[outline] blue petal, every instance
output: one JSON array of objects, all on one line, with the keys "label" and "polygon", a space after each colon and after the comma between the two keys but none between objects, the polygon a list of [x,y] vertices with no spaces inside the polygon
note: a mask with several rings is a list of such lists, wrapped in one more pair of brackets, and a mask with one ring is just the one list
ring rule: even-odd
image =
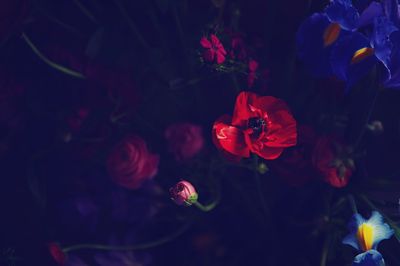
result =
[{"label": "blue petal", "polygon": [[393,47],[393,45],[389,37],[393,32],[398,30],[391,21],[390,21],[385,17],[381,16],[374,19],[374,29],[372,37],[372,45],[374,48],[376,57],[388,68],[389,63],[391,55],[391,51]]},{"label": "blue petal", "polygon": [[326,29],[330,24],[328,18],[323,14],[319,13],[315,13],[303,22],[298,31],[296,37],[298,54],[300,58],[305,64],[308,69],[317,77],[324,77],[329,76],[332,72],[329,60],[329,56],[332,45],[324,48],[323,37],[324,33]]},{"label": "blue petal", "polygon": [[349,245],[353,247],[358,250],[361,250],[360,246],[359,248],[359,243],[357,237],[357,232],[360,225],[365,222],[365,220],[361,215],[357,213],[358,214],[354,214],[350,221],[348,225],[348,229],[350,233],[343,239],[342,243],[345,244]]},{"label": "blue petal", "polygon": [[361,14],[361,15],[358,21],[358,27],[363,27],[373,23],[374,19],[375,18],[383,15],[383,9],[381,4],[375,1],[374,1],[369,4],[369,5]]},{"label": "blue petal", "polygon": [[392,48],[390,65],[391,75],[389,79],[384,82],[384,86],[387,88],[395,88],[399,89],[400,87],[400,33],[399,31],[392,33],[391,38],[390,38],[393,44],[393,48]]},{"label": "blue petal", "polygon": [[389,225],[383,222],[383,218],[381,214],[379,212],[375,211],[371,215],[370,219],[368,219],[367,223],[372,225],[374,228],[374,239],[372,248],[377,250],[377,247],[381,240],[388,239],[394,234],[393,228],[392,230]]},{"label": "blue petal", "polygon": [[341,79],[347,82],[348,87],[353,85],[362,78],[368,74],[377,61],[377,58],[373,55],[366,58],[359,63],[351,64],[351,61],[356,51],[363,48],[370,46],[369,40],[363,35],[361,33],[355,32],[341,39],[333,49],[331,55],[331,61],[332,69],[336,76]]},{"label": "blue petal", "polygon": [[340,24],[343,29],[351,31],[357,28],[358,21],[359,17],[359,14],[356,8],[354,8],[351,2],[351,0],[334,0],[326,7],[325,11],[330,21],[335,22]]},{"label": "blue petal", "polygon": [[352,265],[355,266],[385,266],[385,264],[384,260],[382,256],[378,251],[374,250],[370,250],[368,251],[363,253],[356,256],[354,260]]},{"label": "blue petal", "polygon": [[384,11],[387,17],[397,26],[399,26],[400,22],[399,11],[398,0],[383,0],[383,3]]}]

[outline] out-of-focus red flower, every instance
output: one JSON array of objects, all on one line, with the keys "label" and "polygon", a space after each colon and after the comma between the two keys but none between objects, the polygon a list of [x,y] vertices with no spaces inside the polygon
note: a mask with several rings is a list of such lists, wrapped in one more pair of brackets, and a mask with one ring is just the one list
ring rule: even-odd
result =
[{"label": "out-of-focus red flower", "polygon": [[198,198],[198,195],[194,187],[190,182],[182,180],[175,185],[170,190],[171,199],[178,205],[182,205],[189,206],[196,202]]},{"label": "out-of-focus red flower", "polygon": [[168,142],[169,150],[174,154],[177,161],[180,161],[191,158],[197,154],[203,148],[204,142],[202,131],[202,129],[200,126],[188,123],[182,123],[178,124],[173,124],[168,127],[165,132],[165,136]]},{"label": "out-of-focus red flower", "polygon": [[66,261],[66,256],[64,252],[63,252],[58,244],[54,242],[50,242],[49,244],[48,242],[48,249],[50,253],[50,254],[56,263],[60,266],[64,266]]},{"label": "out-of-focus red flower", "polygon": [[124,139],[116,145],[109,155],[107,162],[108,171],[113,180],[118,184],[129,189],[138,189],[147,180],[151,179],[157,174],[158,170],[159,156],[154,154],[150,153],[144,140],[137,136],[132,135]]},{"label": "out-of-focus red flower", "polygon": [[231,49],[229,55],[230,55],[232,59],[237,59],[241,61],[245,61],[246,60],[248,55],[248,51],[242,36],[241,36],[237,34],[233,36],[232,35],[231,44]]},{"label": "out-of-focus red flower", "polygon": [[254,84],[255,80],[257,77],[256,73],[259,66],[259,63],[255,60],[251,59],[250,61],[249,59],[248,66],[249,70],[247,82],[248,83],[248,87],[252,87]]},{"label": "out-of-focus red flower", "polygon": [[70,129],[75,132],[79,131],[84,121],[87,117],[89,114],[89,109],[85,108],[86,107],[81,107],[72,115],[67,118],[67,123]]},{"label": "out-of-focus red flower", "polygon": [[279,157],[285,148],[296,145],[297,138],[296,123],[287,106],[282,100],[269,96],[259,96],[254,93],[248,92],[242,92],[237,96],[234,112],[232,117],[225,115],[216,120],[213,127],[213,140],[217,147],[236,157],[249,157],[251,151],[256,154],[267,160],[275,159]]},{"label": "out-of-focus red flower", "polygon": [[316,169],[325,181],[334,187],[340,188],[345,186],[348,184],[350,176],[352,175],[354,168],[354,162],[350,155],[351,151],[350,148],[345,145],[343,141],[335,137],[329,136],[323,136],[318,139],[315,147],[313,152],[312,159],[313,164]]},{"label": "out-of-focus red flower", "polygon": [[29,0],[2,0],[0,6],[0,41],[2,41],[6,38],[13,32],[22,24],[23,20],[27,14],[29,4]]},{"label": "out-of-focus red flower", "polygon": [[285,150],[280,158],[270,163],[269,166],[286,182],[290,185],[297,186],[301,186],[303,185],[317,175],[317,174],[312,164],[311,159],[313,151],[317,138],[316,134],[312,127],[301,125],[298,129],[298,142],[296,146]]},{"label": "out-of-focus red flower", "polygon": [[206,50],[203,52],[203,56],[204,60],[208,62],[212,62],[216,61],[218,63],[216,64],[221,64],[225,61],[225,57],[227,53],[224,47],[216,35],[212,34],[210,35],[210,39],[209,41],[206,37],[202,37],[200,41],[201,46]]}]

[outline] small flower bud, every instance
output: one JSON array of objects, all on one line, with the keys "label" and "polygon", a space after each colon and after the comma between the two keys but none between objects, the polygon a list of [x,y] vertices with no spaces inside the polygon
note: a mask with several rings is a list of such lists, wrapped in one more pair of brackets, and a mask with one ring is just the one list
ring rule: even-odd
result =
[{"label": "small flower bud", "polygon": [[373,133],[375,135],[379,135],[383,133],[384,129],[383,125],[381,121],[376,120],[366,125],[367,129]]},{"label": "small flower bud", "polygon": [[178,182],[176,185],[171,188],[170,187],[170,192],[171,198],[176,204],[181,205],[189,206],[196,202],[197,202],[198,196],[198,195],[193,185],[187,181],[181,180],[183,181]]},{"label": "small flower bud", "polygon": [[257,168],[257,171],[261,174],[266,174],[264,173],[268,172],[269,168],[268,167],[265,163],[260,163]]}]

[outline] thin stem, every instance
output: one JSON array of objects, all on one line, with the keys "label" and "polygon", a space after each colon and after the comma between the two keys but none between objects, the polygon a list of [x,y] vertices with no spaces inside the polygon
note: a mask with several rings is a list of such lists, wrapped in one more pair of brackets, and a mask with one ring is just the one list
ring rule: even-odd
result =
[{"label": "thin stem", "polygon": [[37,56],[45,63],[51,67],[65,74],[72,76],[76,78],[84,79],[86,77],[80,73],[60,65],[52,61],[39,51],[37,47],[33,44],[29,37],[24,33],[22,33],[22,38],[28,45]]},{"label": "thin stem", "polygon": [[325,239],[324,241],[322,253],[321,257],[320,266],[326,266],[326,264],[329,252],[331,240],[331,238],[330,234],[328,234]]},{"label": "thin stem", "polygon": [[78,0],[73,0],[77,7],[81,10],[84,15],[85,15],[96,24],[98,24],[98,22],[93,14]]},{"label": "thin stem", "polygon": [[349,194],[348,197],[349,202],[352,210],[354,214],[357,214],[358,212],[354,197],[352,194]]},{"label": "thin stem", "polygon": [[125,251],[140,250],[152,248],[162,245],[169,242],[173,240],[179,236],[187,230],[192,223],[189,222],[175,232],[171,234],[154,241],[149,242],[135,245],[121,246],[116,246],[97,244],[81,244],[75,245],[61,249],[65,253],[73,251],[84,249],[109,250],[107,251]]},{"label": "thin stem", "polygon": [[132,19],[130,17],[126,10],[126,9],[122,4],[120,0],[114,0],[115,3],[122,15],[127,22],[129,27],[140,43],[144,48],[148,49],[149,46],[148,45],[141,33],[140,33]]},{"label": "thin stem", "polygon": [[253,170],[254,176],[256,183],[257,189],[264,213],[266,217],[266,219],[269,215],[269,209],[266,202],[262,188],[262,184],[260,176],[257,167],[258,169],[258,157],[259,156],[255,155],[253,157]]},{"label": "thin stem", "polygon": [[217,200],[207,205],[204,205],[200,203],[197,201],[192,204],[194,205],[199,209],[204,212],[208,212],[212,210],[218,205],[219,201],[220,200]]}]

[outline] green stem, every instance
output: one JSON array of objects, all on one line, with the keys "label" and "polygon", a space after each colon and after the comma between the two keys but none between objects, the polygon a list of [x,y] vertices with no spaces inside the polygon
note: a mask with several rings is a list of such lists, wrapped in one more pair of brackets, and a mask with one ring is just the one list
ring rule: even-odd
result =
[{"label": "green stem", "polygon": [[331,239],[330,235],[328,234],[325,239],[324,241],[322,253],[321,257],[320,266],[326,266],[326,264],[329,252],[330,247]]},{"label": "green stem", "polygon": [[98,22],[93,14],[78,0],[73,0],[74,2],[77,6],[82,12],[85,15],[96,24],[98,24]]},{"label": "green stem", "polygon": [[76,78],[84,79],[86,77],[80,73],[73,70],[69,69],[54,62],[49,59],[39,51],[37,47],[33,44],[28,36],[24,33],[22,33],[22,38],[28,45],[37,56],[45,63],[51,67],[65,74],[72,76]]},{"label": "green stem", "polygon": [[349,202],[352,210],[355,215],[356,213],[357,215],[358,211],[355,201],[354,196],[351,194],[349,194],[348,197]]},{"label": "green stem", "polygon": [[208,212],[212,210],[217,206],[219,201],[217,200],[207,205],[204,205],[200,203],[197,201],[192,204],[194,205],[199,209],[204,212]]},{"label": "green stem", "polygon": [[258,170],[258,157],[259,156],[255,155],[253,157],[253,170],[254,176],[256,183],[257,189],[264,213],[266,217],[266,219],[269,215],[269,209],[267,205],[266,198],[265,200],[264,194],[262,188],[262,184],[260,176]]},{"label": "green stem", "polygon": [[145,243],[135,245],[121,246],[116,246],[97,244],[81,244],[75,245],[68,247],[63,248],[62,251],[66,253],[73,251],[84,249],[89,249],[115,251],[123,251],[142,250],[156,247],[162,245],[171,241],[178,237],[188,229],[191,223],[187,223],[182,227],[175,232],[170,235],[168,235],[157,240]]}]

